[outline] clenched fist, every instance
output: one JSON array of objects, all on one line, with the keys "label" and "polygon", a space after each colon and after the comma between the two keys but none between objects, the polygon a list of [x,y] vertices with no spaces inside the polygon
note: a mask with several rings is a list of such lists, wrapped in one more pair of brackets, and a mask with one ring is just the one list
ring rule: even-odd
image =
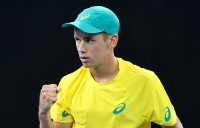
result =
[{"label": "clenched fist", "polygon": [[39,109],[39,113],[41,113],[45,114],[50,110],[52,103],[56,101],[57,99],[57,95],[60,90],[59,86],[58,88],[56,84],[50,84],[48,85],[43,85],[41,90],[40,93]]}]

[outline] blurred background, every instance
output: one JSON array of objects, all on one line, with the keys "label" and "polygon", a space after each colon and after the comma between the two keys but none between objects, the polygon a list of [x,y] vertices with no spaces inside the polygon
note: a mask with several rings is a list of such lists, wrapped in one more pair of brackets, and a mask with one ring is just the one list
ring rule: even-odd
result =
[{"label": "blurred background", "polygon": [[[68,0],[10,0],[6,1],[1,1],[0,8],[0,45],[0,52],[1,62],[0,71],[1,91],[0,95],[1,101],[1,128],[37,128],[39,123],[37,117],[39,93],[42,85],[52,83],[59,83],[61,77],[75,70],[81,66],[75,46],[73,35],[73,29],[62,29],[61,25],[65,22],[73,21],[80,12],[85,8],[95,5],[101,5],[109,8],[117,14],[121,22],[120,37],[118,45],[115,51],[116,56],[121,57],[140,66],[154,71],[160,78],[175,108],[177,113],[185,128],[193,128],[198,127],[199,115],[199,103],[200,99],[199,90],[199,82],[200,76],[199,63],[200,35],[199,2],[195,1],[171,0],[153,0],[131,1],[122,0],[109,1],[104,0],[100,1]],[[153,123],[153,128],[158,126]]]}]

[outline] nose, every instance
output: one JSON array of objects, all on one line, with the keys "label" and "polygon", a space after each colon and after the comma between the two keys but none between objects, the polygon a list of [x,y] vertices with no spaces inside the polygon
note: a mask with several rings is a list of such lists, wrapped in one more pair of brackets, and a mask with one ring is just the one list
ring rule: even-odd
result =
[{"label": "nose", "polygon": [[78,45],[78,52],[82,53],[86,53],[86,48],[84,39],[83,41],[82,39]]}]

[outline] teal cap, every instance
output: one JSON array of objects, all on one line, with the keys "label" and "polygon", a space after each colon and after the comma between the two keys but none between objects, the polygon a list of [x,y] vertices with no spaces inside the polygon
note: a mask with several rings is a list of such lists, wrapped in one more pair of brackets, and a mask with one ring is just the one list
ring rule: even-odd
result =
[{"label": "teal cap", "polygon": [[109,34],[118,34],[120,26],[119,20],[114,12],[107,8],[102,6],[94,6],[87,8],[82,11],[78,16],[75,21],[67,23],[65,23],[61,26],[64,28],[71,26],[73,26],[77,28],[86,33],[96,33],[105,32]]}]

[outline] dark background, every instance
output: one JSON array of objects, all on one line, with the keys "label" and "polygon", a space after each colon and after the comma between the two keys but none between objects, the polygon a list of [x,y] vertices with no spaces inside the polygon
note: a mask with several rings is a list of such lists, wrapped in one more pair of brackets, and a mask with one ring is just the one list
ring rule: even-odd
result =
[{"label": "dark background", "polygon": [[75,47],[73,36],[73,29],[69,29],[65,30],[60,27],[65,22],[73,21],[76,17],[83,9],[93,5],[102,5],[107,7],[114,11],[118,16],[121,22],[120,36],[119,43],[115,51],[116,56],[121,57],[134,63],[140,66],[154,71],[160,78],[175,108],[177,113],[185,128],[193,128],[198,127],[199,121],[199,104],[200,98],[198,89],[200,76],[199,73],[199,50],[200,36],[199,3],[194,1],[159,0],[133,1],[126,1],[122,0],[114,1],[99,1],[69,0],[9,0],[0,2],[0,47],[1,67],[0,71],[1,77],[1,91],[0,95],[1,101],[1,110],[0,114],[1,118],[1,128],[38,128],[38,123],[37,114],[39,93],[42,85],[48,83],[58,83],[62,76],[71,72],[81,66]]}]

